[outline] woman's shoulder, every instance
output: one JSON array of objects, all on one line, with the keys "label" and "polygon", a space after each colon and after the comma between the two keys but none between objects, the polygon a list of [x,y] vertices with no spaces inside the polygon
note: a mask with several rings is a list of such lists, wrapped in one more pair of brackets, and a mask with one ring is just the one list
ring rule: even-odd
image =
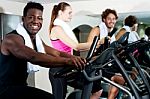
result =
[{"label": "woman's shoulder", "polygon": [[60,27],[62,26],[56,25],[51,29],[54,30],[62,30],[64,28]]},{"label": "woman's shoulder", "polygon": [[64,32],[63,28],[61,26],[55,25],[52,29],[50,35],[51,38],[59,38]]},{"label": "woman's shoulder", "polygon": [[52,28],[51,32],[53,33],[57,33],[62,32],[64,31],[62,27],[57,25],[56,25]]}]

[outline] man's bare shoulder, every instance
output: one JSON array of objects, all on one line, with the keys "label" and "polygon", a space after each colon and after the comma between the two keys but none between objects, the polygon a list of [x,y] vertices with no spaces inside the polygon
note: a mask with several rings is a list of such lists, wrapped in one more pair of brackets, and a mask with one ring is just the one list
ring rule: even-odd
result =
[{"label": "man's bare shoulder", "polygon": [[93,27],[90,33],[90,35],[97,35],[98,36],[100,32],[99,27],[95,26],[96,27]]},{"label": "man's bare shoulder", "polygon": [[99,26],[94,26],[93,29],[98,30],[100,29]]},{"label": "man's bare shoulder", "polygon": [[22,43],[20,42],[24,43],[24,41],[23,37],[18,34],[16,34],[12,32],[10,33],[9,33],[4,36],[3,42],[8,44],[12,44],[18,42],[19,42]]}]

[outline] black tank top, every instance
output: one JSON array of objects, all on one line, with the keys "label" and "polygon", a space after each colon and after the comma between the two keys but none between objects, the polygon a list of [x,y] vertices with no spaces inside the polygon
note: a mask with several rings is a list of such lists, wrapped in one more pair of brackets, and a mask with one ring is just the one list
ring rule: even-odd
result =
[{"label": "black tank top", "polygon": [[[6,89],[8,88],[6,87],[12,86],[23,85],[27,85],[27,82],[26,82],[28,74],[27,71],[27,61],[20,59],[10,54],[11,55],[3,55],[0,51],[0,94]],[[18,34],[16,33],[18,32],[14,31],[11,33],[14,33]]]}]

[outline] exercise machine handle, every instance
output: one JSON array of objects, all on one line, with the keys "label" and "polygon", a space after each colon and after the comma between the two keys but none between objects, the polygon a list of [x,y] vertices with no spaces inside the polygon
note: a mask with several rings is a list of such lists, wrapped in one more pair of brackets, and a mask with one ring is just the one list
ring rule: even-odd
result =
[{"label": "exercise machine handle", "polygon": [[91,60],[92,57],[97,45],[99,38],[98,36],[95,36],[93,40],[93,42],[87,55],[86,59],[87,61]]},{"label": "exercise machine handle", "polygon": [[[89,51],[86,59],[87,61],[87,66],[91,66],[88,62],[90,61],[93,55],[97,45],[99,38],[98,36],[95,36],[92,44]],[[85,69],[83,70],[82,70],[84,77],[89,81],[95,81],[101,78],[102,77],[102,73],[100,69],[99,71],[99,75],[95,75],[95,71],[89,75],[87,73]]]}]

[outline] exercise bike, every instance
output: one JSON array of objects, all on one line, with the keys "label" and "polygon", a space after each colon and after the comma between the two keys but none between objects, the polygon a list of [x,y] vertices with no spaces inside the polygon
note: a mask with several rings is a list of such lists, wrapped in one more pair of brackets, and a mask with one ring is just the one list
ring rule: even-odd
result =
[{"label": "exercise bike", "polygon": [[[98,42],[98,37],[92,42],[95,42],[95,43],[93,43],[90,51],[89,52],[87,59],[87,65],[85,69],[81,71],[80,70],[76,70],[72,68],[63,70],[60,71],[55,74],[55,77],[59,77],[64,76],[71,74],[70,71],[77,72],[81,73],[83,76],[84,81],[83,82],[83,89],[76,91],[68,96],[71,96],[66,99],[90,99],[91,92],[92,90],[93,82],[99,80],[109,83],[117,87],[121,90],[126,93],[129,99],[144,99],[143,96],[139,95],[139,93],[136,86],[134,84],[136,83],[133,83],[131,78],[129,76],[125,68],[124,67],[124,63],[125,61],[121,62],[123,61],[119,59],[119,58],[123,59],[120,57],[124,56],[124,55],[126,51],[125,50],[122,54],[122,49],[120,48],[115,48],[117,49],[111,48],[109,48],[102,52],[96,59],[92,60],[92,55],[94,51],[96,46],[96,42],[97,40]],[[102,71],[103,71],[105,67],[106,67],[111,64],[112,64],[112,66],[116,65],[115,66],[119,67],[119,70],[121,74],[122,74],[126,81],[128,86],[126,87],[117,84],[113,82],[105,77],[103,77]],[[146,80],[144,80],[144,83],[146,83],[146,90],[148,90],[146,94],[147,95],[145,99],[149,99],[147,93],[149,94],[149,87]],[[140,69],[140,67],[137,62],[136,63],[132,56],[131,59],[132,60],[133,60],[134,65],[135,65]],[[142,74],[140,70],[139,70],[140,74],[141,74],[143,79],[145,79],[143,75],[143,71]],[[94,44],[95,46],[93,46]]]}]

